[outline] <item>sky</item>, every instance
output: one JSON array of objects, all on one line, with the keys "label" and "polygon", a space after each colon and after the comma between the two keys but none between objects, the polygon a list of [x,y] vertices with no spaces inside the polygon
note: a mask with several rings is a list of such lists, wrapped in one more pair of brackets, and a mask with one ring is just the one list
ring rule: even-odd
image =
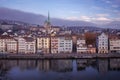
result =
[{"label": "sky", "polygon": [[47,16],[48,11],[50,12],[50,16],[54,18],[58,18],[70,20],[79,20],[91,22],[98,23],[107,23],[113,21],[120,21],[120,0],[0,0],[0,7],[4,7],[14,9],[20,10],[22,11],[29,12],[37,14],[41,14]]}]

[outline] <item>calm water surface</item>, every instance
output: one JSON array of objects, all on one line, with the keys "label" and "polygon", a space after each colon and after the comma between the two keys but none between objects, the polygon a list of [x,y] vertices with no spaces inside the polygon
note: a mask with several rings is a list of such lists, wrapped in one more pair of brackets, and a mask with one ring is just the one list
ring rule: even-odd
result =
[{"label": "calm water surface", "polygon": [[113,59],[86,59],[68,60],[0,60],[0,80],[120,80],[120,59],[116,59],[112,58]]}]

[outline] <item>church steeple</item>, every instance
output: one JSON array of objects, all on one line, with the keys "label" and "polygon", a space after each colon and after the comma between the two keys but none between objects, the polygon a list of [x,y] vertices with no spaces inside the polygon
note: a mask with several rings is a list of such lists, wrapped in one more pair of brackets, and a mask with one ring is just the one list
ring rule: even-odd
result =
[{"label": "church steeple", "polygon": [[48,21],[47,19],[48,23],[50,23],[50,15],[48,10]]},{"label": "church steeple", "polygon": [[45,19],[45,24],[51,24],[50,19],[50,15],[48,10],[48,15],[46,21]]},{"label": "church steeple", "polygon": [[47,33],[50,33],[51,32],[51,28],[50,15],[48,10],[48,14],[47,19],[44,24],[44,28],[46,29]]}]

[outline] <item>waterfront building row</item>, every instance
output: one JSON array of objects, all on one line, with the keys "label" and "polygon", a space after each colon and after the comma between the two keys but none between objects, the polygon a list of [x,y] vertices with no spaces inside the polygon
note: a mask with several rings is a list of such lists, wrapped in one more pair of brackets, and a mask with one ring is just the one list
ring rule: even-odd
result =
[{"label": "waterfront building row", "polygon": [[[72,36],[68,35],[63,35],[59,36],[61,35],[55,36],[41,36],[34,38],[29,36],[27,37],[19,37],[21,36],[16,37],[12,37],[8,35],[5,34],[0,36],[0,52],[17,53],[23,53],[27,54],[34,53],[40,53],[47,54],[52,53],[50,54],[65,53],[72,53],[73,51],[73,40]],[[120,51],[120,38],[118,36],[112,35],[113,36],[109,35],[105,34],[106,33],[102,33],[97,37],[96,41],[96,45],[87,45],[86,40],[84,35],[81,35],[77,36],[77,38],[75,42],[76,43],[75,48],[76,46],[76,52],[79,53],[104,53],[115,52],[119,53]]]}]

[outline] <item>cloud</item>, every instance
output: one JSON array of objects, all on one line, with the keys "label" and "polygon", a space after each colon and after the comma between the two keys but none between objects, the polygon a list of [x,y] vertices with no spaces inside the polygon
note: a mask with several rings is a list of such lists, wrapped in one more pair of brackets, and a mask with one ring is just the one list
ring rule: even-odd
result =
[{"label": "cloud", "polygon": [[91,18],[87,16],[81,16],[80,19],[86,21],[91,21]]},{"label": "cloud", "polygon": [[85,16],[87,15],[77,16],[79,17],[75,16],[68,17],[65,19],[75,21],[85,21],[94,23],[99,24],[105,24],[109,23],[113,21],[120,21],[120,18],[118,17],[120,14],[116,17],[111,17],[111,15],[107,13],[98,13],[100,14],[96,14],[93,16]]},{"label": "cloud", "polygon": [[111,19],[104,17],[99,17],[97,18],[96,19],[96,20],[101,21],[111,21]]},{"label": "cloud", "polygon": [[74,21],[78,20],[81,21],[91,21],[91,18],[87,16],[83,16],[77,17],[73,16],[71,17],[67,17],[66,19]]},{"label": "cloud", "polygon": [[118,8],[120,6],[116,5],[112,5],[113,8]]},{"label": "cloud", "polygon": [[113,21],[112,19],[104,17],[96,17],[98,18],[94,18],[93,23],[100,24],[100,25],[105,24],[107,24]]},{"label": "cloud", "polygon": [[118,13],[120,13],[120,11],[118,10],[113,10],[113,12]]},{"label": "cloud", "polygon": [[78,17],[73,16],[65,18],[68,20],[77,21],[75,20],[80,20],[80,18]]},{"label": "cloud", "polygon": [[113,3],[109,0],[101,0],[104,2],[108,4],[109,4]]},{"label": "cloud", "polygon": [[101,17],[106,17],[110,15],[108,14],[96,14],[96,16]]},{"label": "cloud", "polygon": [[104,1],[106,3],[111,5],[111,7],[116,8],[118,8],[120,3],[120,0],[101,0]]},{"label": "cloud", "polygon": [[110,16],[110,14],[105,13],[103,14],[97,14],[93,17],[93,21],[113,21],[109,18]]},{"label": "cloud", "polygon": [[109,4],[112,3],[112,2],[108,0],[104,1]]},{"label": "cloud", "polygon": [[93,6],[90,8],[97,10],[101,10],[102,8],[97,6]]},{"label": "cloud", "polygon": [[112,19],[108,18],[109,14],[97,14],[93,17],[86,16],[74,17],[76,16],[67,17],[66,19],[75,21],[76,20],[89,21],[112,21],[110,20]]},{"label": "cloud", "polygon": [[[92,9],[99,11],[100,11],[104,12],[103,11],[108,13],[106,14],[99,14],[105,16],[109,16],[109,14],[116,14],[120,13],[120,10],[118,10],[119,6],[120,7],[119,5],[112,5],[112,3],[110,8],[106,8],[95,6],[92,7]],[[116,9],[116,8],[117,8],[117,9]]]}]

